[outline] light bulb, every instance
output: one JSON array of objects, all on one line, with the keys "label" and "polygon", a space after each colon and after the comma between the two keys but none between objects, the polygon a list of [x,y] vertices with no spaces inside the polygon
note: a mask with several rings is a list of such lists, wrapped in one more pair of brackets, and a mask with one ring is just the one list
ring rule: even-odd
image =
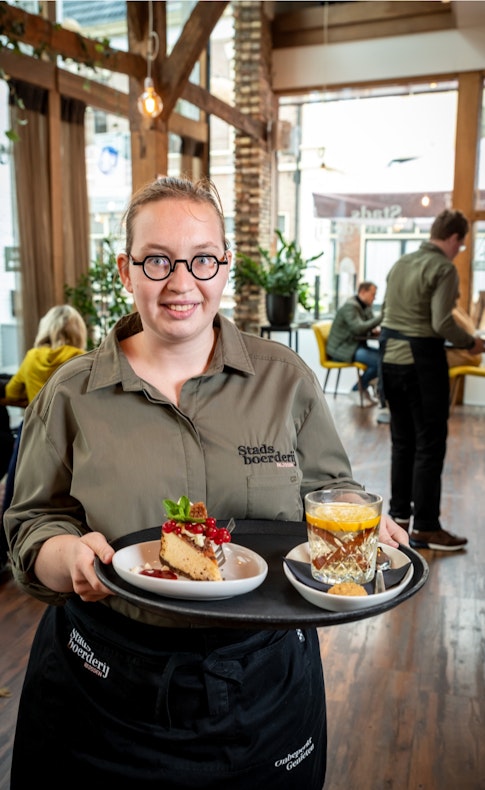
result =
[{"label": "light bulb", "polygon": [[137,103],[138,109],[142,116],[149,118],[156,118],[161,114],[163,107],[163,103],[161,97],[155,92],[153,81],[150,77],[146,77],[144,83],[144,91],[140,96]]}]

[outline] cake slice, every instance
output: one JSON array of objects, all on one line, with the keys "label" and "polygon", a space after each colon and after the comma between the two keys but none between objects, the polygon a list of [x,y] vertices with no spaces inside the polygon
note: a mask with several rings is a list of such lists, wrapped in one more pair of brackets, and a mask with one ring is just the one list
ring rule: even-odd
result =
[{"label": "cake slice", "polygon": [[231,537],[229,532],[224,528],[217,528],[216,519],[208,516],[205,504],[201,502],[191,504],[189,499],[183,495],[177,503],[171,500],[164,500],[164,505],[168,519],[163,523],[161,531],[160,562],[176,573],[179,573],[193,580],[208,581],[219,581],[223,580],[215,554],[213,543],[219,544],[230,541]]}]

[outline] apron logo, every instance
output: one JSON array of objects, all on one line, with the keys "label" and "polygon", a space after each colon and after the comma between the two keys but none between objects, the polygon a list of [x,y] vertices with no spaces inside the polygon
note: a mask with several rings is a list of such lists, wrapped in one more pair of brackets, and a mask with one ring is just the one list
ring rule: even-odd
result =
[{"label": "apron logo", "polygon": [[275,762],[275,768],[284,767],[287,771],[291,771],[310,755],[314,751],[315,747],[311,736],[309,737],[305,744],[298,750]]},{"label": "apron logo", "polygon": [[84,667],[95,674],[103,678],[107,678],[110,668],[106,663],[96,658],[93,651],[80,634],[74,627],[69,636],[68,648],[76,655],[80,657],[84,662]]}]

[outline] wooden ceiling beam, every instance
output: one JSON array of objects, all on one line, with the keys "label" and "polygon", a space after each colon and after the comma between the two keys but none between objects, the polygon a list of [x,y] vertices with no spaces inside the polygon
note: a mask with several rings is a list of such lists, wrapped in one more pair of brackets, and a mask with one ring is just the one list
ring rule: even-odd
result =
[{"label": "wooden ceiling beam", "polygon": [[41,16],[28,13],[17,7],[12,6],[3,0],[0,3],[0,34],[8,35],[9,41],[31,45],[38,54],[58,55],[65,59],[71,59],[94,68],[103,68],[143,79],[146,73],[146,61],[142,56],[117,50],[98,40],[88,38],[57,25],[53,25]]},{"label": "wooden ceiling beam", "polygon": [[[40,16],[30,14],[1,0],[0,5],[0,34],[5,33],[11,41],[23,42],[39,50],[51,51],[73,60],[115,72],[126,74],[143,82],[147,72],[146,60],[140,53],[116,51],[94,40],[52,25]],[[266,140],[265,126],[212,95],[204,88],[189,82],[181,65],[184,47],[190,46],[191,58],[195,56],[196,48],[185,38],[183,47],[173,49],[174,59],[169,58],[164,60],[167,70],[166,80],[170,91],[179,91],[177,98],[181,96],[204,112],[210,113],[220,118],[244,133],[258,140]],[[42,77],[48,82],[43,87],[54,87],[54,65],[35,58],[35,69],[32,65],[33,58],[3,48],[0,52],[0,64],[8,75],[15,64],[15,77],[37,85]],[[81,98],[94,106],[96,97],[103,102],[106,111],[117,113],[115,109],[107,109],[106,105],[119,107],[122,114],[127,114],[123,108],[128,105],[128,96],[123,99],[112,89],[61,70],[65,76],[63,85],[75,98]],[[215,17],[219,18],[228,2],[199,2],[191,15],[192,23],[185,27],[182,35],[192,36],[194,26],[203,26],[203,38],[207,41],[216,22]],[[139,26],[137,36],[148,27],[143,20],[146,13],[146,3],[129,2],[130,23]],[[193,128],[194,138],[202,142],[200,127],[189,123],[185,127]],[[173,109],[175,92],[163,97]],[[166,109],[160,118],[172,126]],[[202,25],[201,19],[205,20],[206,8],[209,13],[207,24]],[[178,117],[175,124],[180,130],[182,123]],[[80,94],[80,86],[84,83],[84,95]],[[86,96],[86,82],[90,87],[90,93]],[[75,76],[79,82],[71,81]],[[108,99],[109,92],[114,94]],[[199,35],[197,48],[201,40]]]},{"label": "wooden ceiling beam", "polygon": [[450,3],[426,2],[382,2],[371,0],[361,2],[333,3],[323,7],[317,6],[293,12],[276,15],[272,24],[273,48],[328,44],[398,35],[406,35],[435,30],[453,29],[457,24]]},{"label": "wooden ceiling beam", "polygon": [[[97,82],[92,81],[88,82],[85,78],[62,69],[58,68],[52,63],[35,60],[35,71],[32,67],[32,58],[18,54],[8,50],[0,50],[0,66],[6,74],[16,79],[24,81],[46,90],[57,90],[63,96],[82,101],[93,107],[112,114],[128,117],[129,109],[129,98],[127,94]],[[182,137],[186,137],[205,144],[208,140],[208,132],[206,124],[183,116],[174,111],[168,120],[168,130]],[[198,100],[202,97],[194,97]]]},{"label": "wooden ceiling beam", "polygon": [[209,93],[204,89],[189,82],[181,94],[183,98],[199,107],[209,114],[215,115],[254,139],[267,140],[267,132],[265,124],[246,115]]},{"label": "wooden ceiling beam", "polygon": [[[226,1],[199,0],[186,23],[168,59],[161,63],[160,83],[163,91],[164,106],[162,117],[167,118],[173,109],[183,89],[187,84],[191,73],[194,66],[207,46],[212,32],[228,4]],[[155,74],[156,74],[157,62],[153,64]]]}]

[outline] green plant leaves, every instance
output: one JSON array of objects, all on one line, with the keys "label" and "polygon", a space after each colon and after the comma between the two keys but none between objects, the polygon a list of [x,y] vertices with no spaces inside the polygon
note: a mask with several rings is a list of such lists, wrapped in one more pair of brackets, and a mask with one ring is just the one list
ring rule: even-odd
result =
[{"label": "green plant leaves", "polygon": [[66,301],[74,306],[81,314],[86,324],[88,332],[88,348],[95,348],[104,338],[118,319],[130,312],[131,306],[129,298],[119,277],[116,261],[116,255],[111,238],[107,237],[102,240],[102,251],[89,268],[87,273],[80,277],[76,286],[65,285],[64,292]]},{"label": "green plant leaves", "polygon": [[233,270],[233,279],[236,290],[240,290],[241,286],[246,283],[258,285],[267,292],[285,296],[297,293],[299,302],[304,308],[308,310],[309,285],[304,279],[305,273],[309,265],[323,255],[323,251],[307,259],[303,258],[301,250],[295,241],[286,241],[281,231],[275,230],[279,243],[277,253],[273,256],[265,249],[259,246],[260,262],[243,253],[238,253],[236,257],[236,264]]}]

